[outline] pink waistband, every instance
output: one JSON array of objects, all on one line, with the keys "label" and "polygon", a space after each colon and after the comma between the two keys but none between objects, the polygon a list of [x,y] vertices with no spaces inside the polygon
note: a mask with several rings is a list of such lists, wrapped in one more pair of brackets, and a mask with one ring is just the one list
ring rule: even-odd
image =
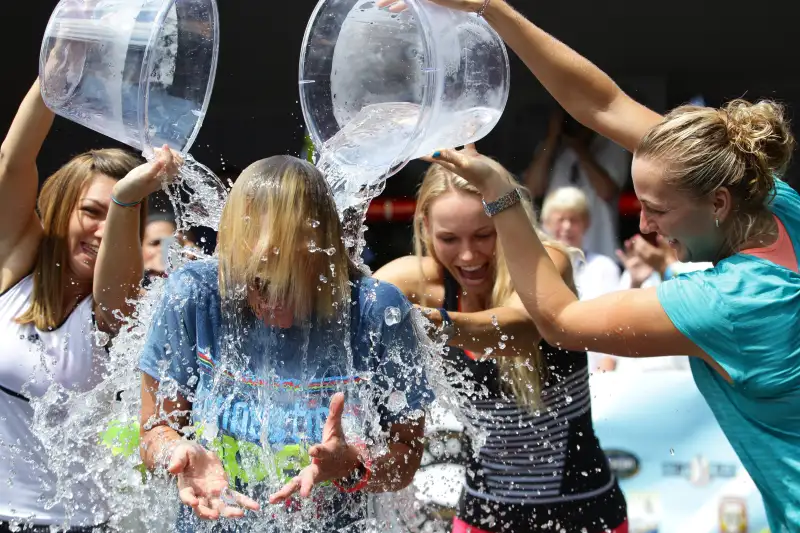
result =
[{"label": "pink waistband", "polygon": [[[456,517],[455,516],[453,523],[453,528],[452,533],[492,533],[485,530],[470,525]],[[592,533],[629,533],[628,521],[626,519],[621,525],[612,530],[607,530]]]}]

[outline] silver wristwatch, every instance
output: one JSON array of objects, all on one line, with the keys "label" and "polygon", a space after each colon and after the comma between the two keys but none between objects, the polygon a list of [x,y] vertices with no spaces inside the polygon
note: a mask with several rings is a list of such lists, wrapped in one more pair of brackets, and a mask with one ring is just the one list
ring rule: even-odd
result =
[{"label": "silver wristwatch", "polygon": [[518,187],[507,193],[495,201],[488,203],[483,199],[483,204],[485,212],[490,218],[509,208],[521,202],[524,193],[521,188]]}]

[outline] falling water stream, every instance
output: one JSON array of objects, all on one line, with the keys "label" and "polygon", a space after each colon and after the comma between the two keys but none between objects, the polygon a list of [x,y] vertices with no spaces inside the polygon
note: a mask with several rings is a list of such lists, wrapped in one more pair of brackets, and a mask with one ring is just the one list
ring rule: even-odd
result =
[{"label": "falling water stream", "polygon": [[[258,433],[246,442],[233,442],[218,425],[219,416],[207,416],[184,431],[218,452],[232,482],[248,480],[241,490],[261,502],[262,509],[239,521],[250,531],[302,532],[330,529],[315,516],[316,507],[336,498],[339,492],[331,487],[316,488],[317,497],[289,506],[271,506],[265,499],[308,462],[307,452],[327,415],[327,407],[313,409],[312,415],[290,406],[311,405],[308,384],[332,376],[350,376],[355,378],[337,389],[346,393],[345,427],[348,435],[370,443],[373,454],[387,449],[386,434],[380,430],[378,404],[396,413],[406,406],[405,392],[397,390],[388,395],[373,387],[356,385],[370,382],[375,376],[355,369],[349,331],[350,309],[341,309],[335,325],[323,330],[307,323],[290,330],[294,337],[289,345],[283,330],[266,328],[256,335],[241,311],[241,302],[233,298],[222,303],[223,337],[210,395],[217,400],[214,413],[237,407],[244,397],[256,403],[261,413],[244,412],[239,423],[248,424]],[[180,505],[175,484],[162,472],[146,472],[138,454],[138,426],[140,399],[139,355],[164,291],[165,279],[157,279],[136,303],[136,310],[113,340],[99,330],[92,333],[96,343],[107,348],[108,358],[101,381],[89,391],[73,391],[54,385],[41,397],[33,399],[34,429],[49,456],[58,484],[44,493],[45,505],[69,504],[76,491],[97,491],[96,517],[121,531],[175,532]],[[177,181],[166,188],[177,217],[179,230],[202,225],[217,230],[227,193],[225,185],[205,167],[188,156]],[[441,356],[444,344],[421,333],[421,363],[436,397],[435,408],[453,415],[477,443],[484,437],[468,424],[463,412],[469,408],[464,391],[479,388]],[[403,491],[354,499],[349,505],[360,505],[365,521],[353,524],[348,531],[411,531],[420,507],[415,495],[426,488],[413,485]],[[364,239],[366,206],[384,188],[382,179],[375,185],[357,190],[339,213],[344,219],[346,247],[362,269],[367,269],[360,260]],[[177,398],[180,387],[164,370],[159,389],[160,400]],[[407,368],[406,355],[396,348],[386,354],[391,364],[414,376],[418,369]],[[190,259],[173,242],[170,267],[173,272]],[[400,310],[391,306],[384,311],[385,325],[393,326],[401,319]],[[418,332],[430,331],[431,324],[416,311],[411,317]],[[320,163],[330,182],[341,178],[335,165]],[[276,437],[276,427],[288,424],[295,434]],[[281,383],[287,364],[291,364],[292,387]],[[219,531],[213,522],[199,522],[197,531]],[[371,341],[378,339],[382,323],[366,334]],[[318,291],[331,290],[326,276],[320,277]],[[308,349],[310,343],[327,348],[324,354]],[[310,242],[309,253],[329,253]],[[250,360],[249,353],[264,354],[256,360]]]}]

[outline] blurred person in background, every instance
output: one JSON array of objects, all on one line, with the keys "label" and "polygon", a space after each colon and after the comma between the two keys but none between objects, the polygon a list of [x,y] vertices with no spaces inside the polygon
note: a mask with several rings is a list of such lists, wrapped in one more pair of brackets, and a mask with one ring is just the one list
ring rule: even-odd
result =
[{"label": "blurred person in background", "polygon": [[542,198],[563,187],[576,187],[585,193],[587,209],[591,214],[591,224],[586,228],[582,245],[584,251],[612,257],[619,246],[618,231],[619,214],[618,210],[619,194],[629,179],[630,171],[630,155],[623,149],[604,137],[596,134],[564,113],[559,106],[551,115],[546,139],[537,148],[533,159],[523,176],[523,182],[535,198]]},{"label": "blurred person in background", "polygon": [[167,212],[151,212],[148,216],[145,228],[142,249],[144,265],[144,287],[148,286],[154,277],[161,277],[166,274],[168,262],[166,259],[169,248],[172,242],[177,241],[188,258],[194,258],[198,255],[197,243],[191,230],[177,232],[177,227],[173,213]]}]

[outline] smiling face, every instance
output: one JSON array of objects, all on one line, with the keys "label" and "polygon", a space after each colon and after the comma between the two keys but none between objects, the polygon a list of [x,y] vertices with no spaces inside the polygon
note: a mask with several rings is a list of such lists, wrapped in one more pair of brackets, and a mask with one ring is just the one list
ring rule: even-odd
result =
[{"label": "smiling face", "polygon": [[92,281],[98,252],[102,241],[112,190],[117,181],[103,174],[97,174],[92,179],[80,197],[70,217],[67,237],[68,247],[69,269],[75,280],[82,283]]},{"label": "smiling face", "polygon": [[477,195],[453,191],[449,191],[439,197],[431,203],[428,215],[425,219],[426,230],[430,238],[435,256],[442,265],[453,275],[460,285],[478,293],[491,294],[494,282],[494,260],[496,241],[496,231],[490,218],[485,214],[481,200]]},{"label": "smiling face", "polygon": [[725,245],[725,234],[716,225],[716,215],[720,207],[710,198],[694,198],[684,192],[678,190],[676,186],[666,180],[664,166],[660,162],[634,156],[632,167],[632,175],[635,192],[642,205],[640,217],[640,231],[645,234],[656,233],[664,238],[676,252],[679,261],[686,262],[716,261]]},{"label": "smiling face", "polygon": [[589,226],[589,221],[587,216],[583,213],[575,210],[565,209],[552,209],[542,221],[542,228],[557,240],[569,246],[581,249],[583,245],[584,236]]}]

